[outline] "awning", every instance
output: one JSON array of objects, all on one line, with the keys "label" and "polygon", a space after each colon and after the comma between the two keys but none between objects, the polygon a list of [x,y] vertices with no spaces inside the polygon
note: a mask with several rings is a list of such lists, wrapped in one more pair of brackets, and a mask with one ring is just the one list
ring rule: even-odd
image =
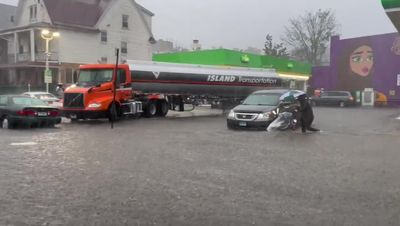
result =
[{"label": "awning", "polygon": [[305,75],[298,75],[290,74],[278,73],[279,77],[286,79],[289,79],[301,81],[307,81],[311,78],[309,76]]}]

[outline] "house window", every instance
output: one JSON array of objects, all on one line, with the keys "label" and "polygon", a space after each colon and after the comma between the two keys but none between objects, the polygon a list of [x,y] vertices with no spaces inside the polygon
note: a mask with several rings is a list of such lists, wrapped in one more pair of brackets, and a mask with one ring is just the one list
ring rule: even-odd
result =
[{"label": "house window", "polygon": [[122,15],[122,28],[128,29],[129,28],[128,24],[129,16],[127,15]]},{"label": "house window", "polygon": [[14,22],[14,16],[11,16],[10,19],[11,22]]},{"label": "house window", "polygon": [[24,52],[24,47],[25,46],[21,45],[19,47],[19,54],[23,54]]},{"label": "house window", "polygon": [[30,20],[33,21],[31,20],[36,20],[37,16],[37,5],[34,5],[30,6]]},{"label": "house window", "polygon": [[106,43],[107,41],[107,31],[101,31],[101,41],[102,43]]},{"label": "house window", "polygon": [[106,64],[108,60],[107,57],[101,57],[101,62],[105,64],[105,62]]},{"label": "house window", "polygon": [[128,50],[127,49],[127,42],[121,42],[121,53],[123,54],[127,54]]}]

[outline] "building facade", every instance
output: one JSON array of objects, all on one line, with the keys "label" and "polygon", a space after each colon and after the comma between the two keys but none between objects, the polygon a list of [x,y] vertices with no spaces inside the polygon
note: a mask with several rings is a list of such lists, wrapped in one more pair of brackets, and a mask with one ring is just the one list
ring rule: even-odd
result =
[{"label": "building facade", "polygon": [[312,77],[309,83],[313,89],[340,90],[350,91],[359,99],[363,91],[368,90],[373,90],[379,95],[393,103],[400,103],[400,35],[397,33],[386,34],[348,39],[342,39],[338,36],[332,37],[331,42],[330,66],[318,67],[313,68]]},{"label": "building facade", "polygon": [[51,31],[56,31],[60,34],[60,38],[55,38],[49,42],[49,59],[53,85],[57,83],[75,83],[78,66],[82,64],[95,63],[115,63],[115,49],[119,47],[121,63],[128,59],[141,60],[152,60],[152,46],[155,42],[152,32],[152,21],[153,13],[139,5],[133,0],[20,0],[14,18],[14,26],[0,31],[0,46],[6,47],[0,58],[0,82],[1,92],[9,92],[9,90],[25,90],[29,86],[33,89],[44,89],[44,73],[46,57],[46,42],[41,36],[42,29],[47,29]]}]

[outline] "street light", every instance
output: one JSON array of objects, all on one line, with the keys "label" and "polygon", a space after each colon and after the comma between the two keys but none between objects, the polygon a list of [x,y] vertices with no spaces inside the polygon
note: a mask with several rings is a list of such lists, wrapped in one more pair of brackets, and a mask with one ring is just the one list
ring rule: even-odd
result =
[{"label": "street light", "polygon": [[49,83],[51,83],[51,77],[52,79],[51,73],[49,69],[49,58],[51,55],[50,51],[49,50],[49,42],[55,38],[61,37],[59,32],[52,32],[46,29],[45,29],[41,31],[41,36],[46,42],[45,57],[46,55],[46,65],[44,78],[46,85],[46,92],[49,92]]}]

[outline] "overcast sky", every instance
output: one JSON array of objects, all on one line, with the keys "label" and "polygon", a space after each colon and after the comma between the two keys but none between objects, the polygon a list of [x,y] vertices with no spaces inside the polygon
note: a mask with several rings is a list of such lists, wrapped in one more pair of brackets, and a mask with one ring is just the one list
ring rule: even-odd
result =
[{"label": "overcast sky", "polygon": [[[153,32],[157,39],[165,39],[173,41],[181,46],[189,47],[193,39],[199,39],[204,48],[219,47],[245,49],[250,46],[262,49],[266,33],[272,34],[275,39],[279,39],[283,34],[284,26],[288,24],[288,19],[304,14],[305,10],[332,9],[336,14],[338,21],[341,25],[340,32],[344,38],[395,32],[395,28],[387,17],[381,5],[380,0],[264,0],[248,0],[244,1],[232,0],[138,0],[136,1],[154,13],[153,24]],[[12,3],[16,4],[17,0],[0,0],[2,2]]]}]

